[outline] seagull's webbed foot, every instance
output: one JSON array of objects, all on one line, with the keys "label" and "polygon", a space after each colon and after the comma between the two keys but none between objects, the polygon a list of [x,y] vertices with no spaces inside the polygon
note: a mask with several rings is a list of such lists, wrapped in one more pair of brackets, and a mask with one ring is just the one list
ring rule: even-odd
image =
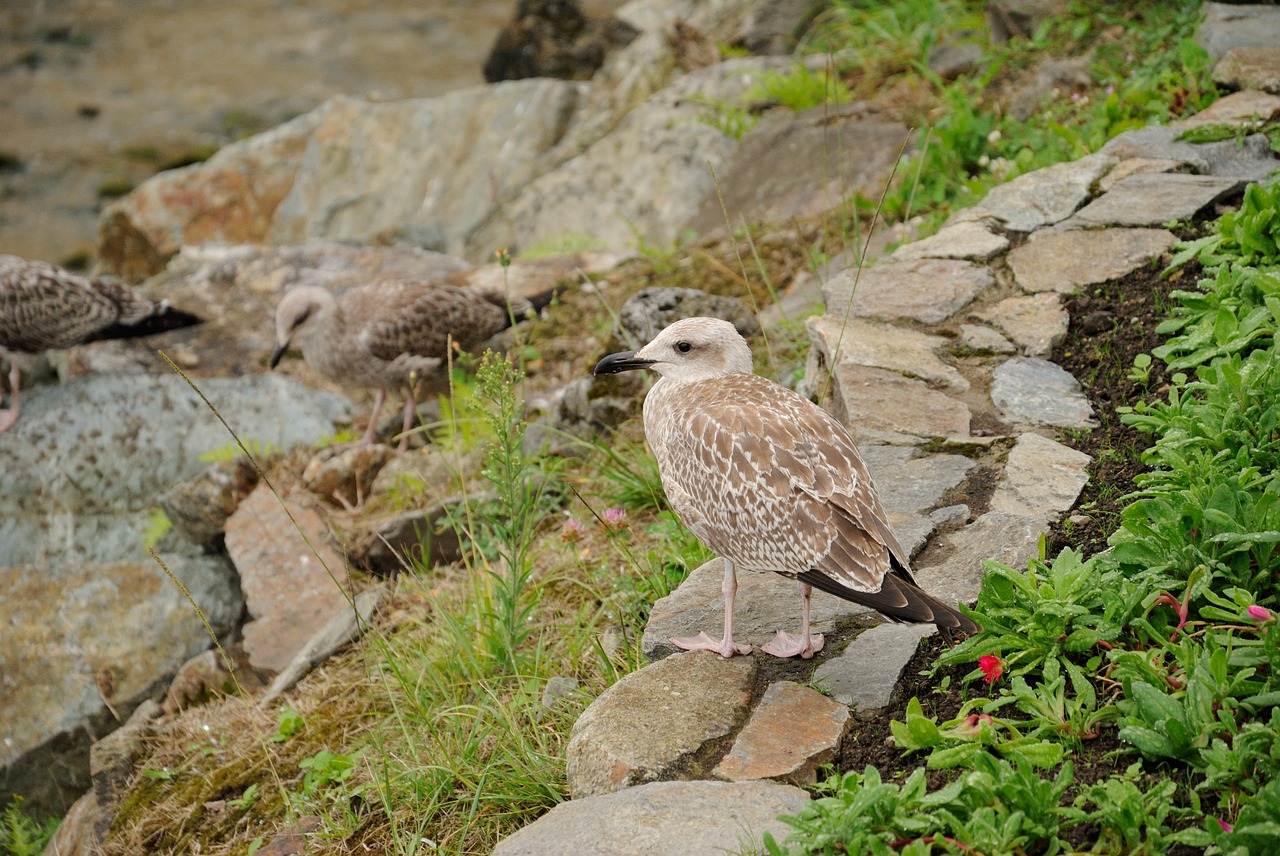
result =
[{"label": "seagull's webbed foot", "polygon": [[776,657],[783,658],[793,657],[798,655],[804,659],[811,658],[824,647],[824,636],[820,634],[811,634],[800,636],[778,631],[774,639],[760,648],[764,652]]},{"label": "seagull's webbed foot", "polygon": [[730,638],[715,640],[704,631],[695,637],[682,637],[669,639],[673,644],[684,650],[711,650],[726,658],[738,655],[746,655],[752,652],[752,645],[736,643]]}]

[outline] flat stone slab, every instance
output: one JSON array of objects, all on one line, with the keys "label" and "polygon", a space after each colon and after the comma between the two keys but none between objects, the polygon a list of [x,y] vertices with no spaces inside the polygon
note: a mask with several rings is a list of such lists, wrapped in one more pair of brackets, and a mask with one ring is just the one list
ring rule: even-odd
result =
[{"label": "flat stone slab", "polygon": [[900,327],[851,318],[846,325],[840,318],[825,315],[810,317],[805,324],[813,344],[807,376],[809,384],[821,385],[826,373],[813,359],[820,356],[825,366],[851,363],[888,369],[958,392],[968,391],[970,382],[956,369],[938,357],[938,351],[950,345],[947,339]]},{"label": "flat stone slab", "polygon": [[962,602],[972,604],[977,598],[987,561],[997,561],[1015,568],[1025,568],[1029,560],[1038,554],[1039,539],[1045,527],[1043,519],[1000,511],[990,511],[965,527],[938,536],[917,563],[914,572],[918,583],[935,597],[946,603]]},{"label": "flat stone slab", "polygon": [[812,688],[788,681],[779,681],[769,686],[729,752],[713,771],[715,776],[732,781],[771,779],[803,787],[817,782],[820,767],[836,760],[850,723],[849,709],[844,704],[826,697]]},{"label": "flat stone slab", "polygon": [[1065,340],[1068,330],[1070,318],[1059,294],[1049,292],[1033,295],[1007,298],[976,314],[978,318],[993,324],[1005,333],[1016,346],[1029,356],[1047,358],[1058,344]]},{"label": "flat stone slab", "polygon": [[1002,475],[990,502],[990,510],[1030,516],[1038,516],[1050,521],[1071,508],[1088,480],[1087,467],[1092,460],[1090,456],[1038,434],[1026,433],[1020,436],[1007,458]]},{"label": "flat stone slab", "polygon": [[1072,162],[1055,164],[1017,177],[992,189],[979,204],[955,213],[949,224],[993,218],[1010,230],[1028,232],[1065,220],[1090,199],[1091,188],[1118,160],[1114,157],[1099,152]]},{"label": "flat stone slab", "polygon": [[1164,229],[1135,229],[1115,228],[1102,230],[1041,231],[1031,236],[1027,242],[1009,253],[1008,261],[1019,288],[1034,293],[1051,291],[1072,293],[1087,285],[1091,285],[1122,277],[1160,257],[1177,241],[1176,236]]},{"label": "flat stone slab", "polygon": [[243,627],[243,643],[254,668],[279,672],[285,669],[316,633],[325,627],[333,618],[352,609],[342,589],[348,584],[345,562],[330,543],[327,526],[312,507],[288,496],[278,499],[265,484],[260,484],[240,505],[227,521],[225,541],[227,552],[238,571],[251,620]]},{"label": "flat stone slab", "polygon": [[563,802],[542,817],[500,842],[493,856],[675,856],[763,852],[763,837],[765,832],[782,841],[793,829],[777,819],[781,815],[798,813],[810,800],[808,793],[795,787],[769,782],[698,782],[653,782],[610,794]]},{"label": "flat stone slab", "polygon": [[997,367],[993,372],[990,395],[993,402],[1007,421],[1022,424],[1040,424],[1068,428],[1088,428],[1096,424],[1093,411],[1078,382],[1072,375],[1055,363],[1032,357],[1014,357]]},{"label": "flat stone slab", "polygon": [[976,462],[962,455],[924,453],[910,446],[878,446],[860,445],[860,451],[876,485],[882,503],[890,513],[925,513],[934,508],[948,490],[960,484]]},{"label": "flat stone slab", "polygon": [[1229,139],[1205,143],[1194,143],[1178,139],[1182,129],[1161,125],[1150,125],[1120,134],[1103,146],[1102,152],[1121,159],[1140,158],[1172,159],[1187,163],[1196,174],[1221,178],[1232,178],[1250,181],[1262,181],[1277,165],[1277,158],[1264,134],[1250,134],[1242,140]]},{"label": "flat stone slab", "polygon": [[937,632],[936,626],[929,624],[924,625],[885,623],[871,628],[856,636],[840,655],[821,664],[814,674],[813,683],[841,704],[853,707],[860,718],[866,718],[888,706],[906,665],[919,648],[920,640]]},{"label": "flat stone slab", "polygon": [[860,273],[855,269],[848,270],[831,279],[823,288],[827,315],[843,318],[852,298],[852,317],[872,317],[890,320],[907,318],[925,323],[936,323],[946,319],[973,300],[978,294],[995,283],[994,276],[988,267],[961,260],[924,258],[916,261],[891,262],[862,269]]},{"label": "flat stone slab", "polygon": [[1190,219],[1206,207],[1238,191],[1244,184],[1242,180],[1210,176],[1161,173],[1148,173],[1131,176],[1119,182],[1109,191],[1076,213],[1067,226],[1104,226],[1108,225],[1147,226],[1158,225],[1169,221]]},{"label": "flat stone slab", "polygon": [[[651,660],[659,660],[680,651],[670,641],[671,637],[693,636],[704,630],[716,639],[721,636],[724,622],[723,563],[719,557],[695,569],[676,591],[654,603],[641,642],[643,652]],[[734,640],[758,647],[771,641],[778,630],[798,632],[801,621],[801,605],[798,583],[775,573],[742,572],[737,574],[738,587],[734,610]],[[857,617],[869,613],[870,609],[815,591],[811,601],[811,632],[829,634],[852,624]]]},{"label": "flat stone slab", "polygon": [[1193,172],[1192,164],[1183,160],[1168,158],[1146,157],[1134,157],[1122,161],[1098,182],[1098,190],[1102,193],[1109,191],[1116,183],[1131,175],[1146,173]]},{"label": "flat stone slab", "polygon": [[1244,5],[1228,3],[1209,2],[1204,4],[1205,18],[1196,32],[1196,40],[1216,61],[1233,48],[1244,46],[1273,46],[1280,43],[1280,9],[1266,5]]},{"label": "flat stone slab", "polygon": [[617,791],[650,781],[707,778],[711,758],[723,751],[728,739],[747,717],[757,666],[756,657],[744,656],[725,659],[710,651],[679,652],[632,673],[602,693],[574,723],[566,753],[566,769],[570,793],[577,799]]},{"label": "flat stone slab", "polygon": [[938,437],[969,436],[971,414],[967,406],[959,400],[932,388],[922,381],[883,369],[855,364],[843,364],[836,369],[833,388],[832,409],[838,419],[857,428],[901,433],[921,437]]},{"label": "flat stone slab", "polygon": [[1015,352],[1016,348],[1012,343],[997,331],[987,326],[967,324],[960,324],[959,329],[959,342],[962,347],[981,354],[1006,354]]},{"label": "flat stone slab", "polygon": [[993,232],[984,224],[977,222],[961,222],[942,229],[928,237],[899,247],[889,258],[896,263],[924,259],[958,259],[974,261],[988,261],[1006,250],[1011,242],[1005,237]]},{"label": "flat stone slab", "polygon": [[1280,93],[1280,52],[1275,45],[1231,48],[1213,68],[1213,82],[1228,88],[1261,90],[1271,93]]},{"label": "flat stone slab", "polygon": [[1219,99],[1199,113],[1173,123],[1169,126],[1180,132],[1189,128],[1218,123],[1238,124],[1251,123],[1255,121],[1268,122],[1280,115],[1280,96],[1253,90],[1248,90],[1229,94]]}]

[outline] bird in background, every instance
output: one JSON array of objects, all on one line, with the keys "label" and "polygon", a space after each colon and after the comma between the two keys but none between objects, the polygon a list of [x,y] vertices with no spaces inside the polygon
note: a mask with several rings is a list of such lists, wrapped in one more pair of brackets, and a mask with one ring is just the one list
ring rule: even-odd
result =
[{"label": "bird in background", "polygon": [[32,355],[48,350],[64,349],[94,341],[145,336],[203,323],[198,316],[171,307],[166,300],[152,300],[117,282],[79,275],[49,263],[0,254],[0,349],[7,354],[10,364],[9,375],[10,403],[8,408],[0,409],[0,434],[16,424],[21,411],[20,389],[21,371]]},{"label": "bird in background", "polygon": [[781,632],[761,650],[778,657],[811,657],[823,647],[823,635],[809,633],[811,588],[871,607],[893,622],[932,622],[942,629],[971,634],[980,628],[970,618],[920,589],[911,572],[908,557],[894,533],[866,465],[846,427],[808,399],[753,372],[751,349],[732,324],[718,319],[694,317],[672,323],[641,349],[606,356],[594,368],[597,375],[649,368],[660,376],[643,403],[645,437],[655,456],[668,502],[693,533],[724,560],[724,635],[717,640],[704,631],[697,636],[671,639],[679,648],[712,650],[725,657],[752,652],[751,646],[733,640],[733,607],[737,584],[736,571],[774,572],[799,581],[802,621],[799,635]]},{"label": "bird in background", "polygon": [[513,298],[509,307],[506,295],[493,290],[419,281],[386,280],[355,287],[336,296],[328,290],[314,285],[297,286],[284,294],[276,310],[276,347],[269,361],[274,369],[290,346],[299,348],[305,361],[321,375],[343,386],[377,389],[368,427],[358,444],[365,447],[375,442],[379,413],[392,387],[407,391],[399,451],[406,450],[415,412],[415,391],[420,385],[429,392],[442,392],[447,386],[446,374],[451,346],[469,352],[516,322],[532,316],[551,303],[557,292],[553,289],[529,298]]}]

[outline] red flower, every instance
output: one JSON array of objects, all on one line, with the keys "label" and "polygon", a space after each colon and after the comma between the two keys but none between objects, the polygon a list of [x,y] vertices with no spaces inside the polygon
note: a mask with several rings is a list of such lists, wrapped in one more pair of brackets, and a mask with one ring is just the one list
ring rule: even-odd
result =
[{"label": "red flower", "polygon": [[984,655],[979,658],[978,663],[979,668],[985,675],[985,682],[990,684],[999,679],[1004,670],[1004,663],[1000,657],[993,655]]}]

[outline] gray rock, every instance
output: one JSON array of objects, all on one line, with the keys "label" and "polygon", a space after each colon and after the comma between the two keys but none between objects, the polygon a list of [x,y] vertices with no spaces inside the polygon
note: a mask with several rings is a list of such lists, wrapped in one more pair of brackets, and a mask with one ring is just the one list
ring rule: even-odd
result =
[{"label": "gray rock", "polygon": [[600,695],[574,723],[566,753],[568,788],[575,799],[617,791],[650,781],[706,778],[712,758],[725,751],[730,735],[737,730],[747,715],[757,664],[755,657],[736,657],[728,660],[705,650],[673,655],[626,676]]},{"label": "gray rock", "polygon": [[1099,152],[1074,161],[1052,165],[1017,177],[992,189],[978,205],[959,211],[950,218],[949,224],[994,218],[1009,230],[1028,232],[1066,219],[1089,200],[1091,187],[1117,162],[1116,157]]},{"label": "gray rock", "polygon": [[885,263],[861,270],[849,269],[828,281],[823,290],[828,315],[845,318],[852,299],[852,317],[873,317],[885,320],[910,319],[926,323],[937,323],[949,317],[995,283],[994,276],[988,267],[960,260],[922,259],[917,261]]},{"label": "gray rock", "polygon": [[722,169],[717,169],[716,181],[685,226],[700,235],[725,226],[735,232],[744,218],[747,223],[789,223],[839,208],[843,200],[854,197],[875,198],[888,179],[911,132],[901,123],[864,119],[865,108],[856,104],[819,107],[797,113],[785,108],[773,110],[744,135]]},{"label": "gray rock", "polygon": [[461,558],[461,540],[455,523],[461,520],[460,500],[448,503],[433,505],[425,509],[398,513],[380,523],[375,531],[354,540],[349,549],[348,557],[353,566],[361,567],[376,575],[389,577],[423,568],[449,564]]},{"label": "gray rock", "polygon": [[990,510],[1032,517],[1041,517],[1047,522],[1054,520],[1073,506],[1088,478],[1087,468],[1091,460],[1090,456],[1034,433],[1026,433],[1019,436],[1005,463],[1004,469],[989,506]]},{"label": "gray rock", "polygon": [[759,332],[759,324],[754,315],[740,298],[710,294],[693,288],[654,287],[641,290],[629,298],[617,314],[626,348],[638,348],[646,344],[664,328],[675,321],[686,317],[701,316],[717,317],[732,323],[742,336],[749,336]]},{"label": "gray rock", "polygon": [[277,496],[262,483],[243,501],[227,522],[225,541],[227,551],[239,574],[251,620],[243,627],[243,644],[255,669],[279,672],[285,669],[315,634],[334,617],[350,610],[345,562],[330,543],[328,528],[314,509],[294,496]]},{"label": "gray rock", "polygon": [[[388,446],[376,443],[370,446],[357,445],[348,447],[330,446],[320,451],[308,463],[301,476],[302,484],[313,493],[331,502],[339,502],[351,506],[360,505],[370,494],[372,485],[378,473],[394,456],[394,451]],[[397,432],[402,423],[397,415]]]},{"label": "gray rock", "polygon": [[971,73],[979,68],[985,54],[984,46],[971,41],[946,41],[932,48],[927,57],[927,64],[932,71],[944,80],[954,80],[962,74]]},{"label": "gray rock", "polygon": [[[695,569],[675,591],[654,603],[641,642],[643,652],[650,660],[659,660],[680,651],[670,641],[671,637],[695,636],[704,630],[717,639],[723,630],[724,610],[722,587],[724,575],[722,559],[716,558]],[[743,572],[737,574],[738,585],[734,610],[734,639],[757,647],[771,641],[778,630],[797,632],[801,621],[798,583],[778,574]],[[811,629],[813,633],[832,634],[852,626],[857,618],[871,610],[833,596],[815,593],[811,602]]]},{"label": "gray rock", "polygon": [[1008,239],[991,231],[987,226],[979,222],[960,222],[940,230],[932,236],[903,245],[889,257],[894,261],[911,261],[928,258],[939,259],[958,259],[976,261],[987,261],[1005,251],[1010,243]]},{"label": "gray rock", "polygon": [[1134,157],[1122,161],[1098,182],[1097,187],[1099,193],[1105,193],[1114,187],[1118,182],[1131,175],[1147,173],[1161,173],[1178,172],[1189,173],[1193,171],[1193,165],[1185,161],[1171,158],[1162,158]]},{"label": "gray rock", "polygon": [[1046,59],[1040,63],[1030,81],[1015,91],[1009,99],[1008,113],[1017,120],[1025,121],[1032,117],[1046,99],[1055,95],[1061,97],[1065,93],[1087,92],[1094,82],[1090,70],[1090,60],[1087,56],[1062,59]]},{"label": "gray rock", "polygon": [[916,563],[915,575],[921,586],[944,603],[962,602],[972,604],[979,592],[987,561],[997,561],[1015,568],[1025,568],[1028,561],[1038,554],[1039,539],[1045,527],[1044,519],[999,511],[990,511],[964,527],[938,536]]},{"label": "gray rock", "polygon": [[935,626],[885,623],[868,629],[855,637],[840,655],[821,664],[814,673],[813,683],[840,703],[854,708],[861,719],[869,718],[890,704],[905,666],[919,648],[921,640],[938,632]]},{"label": "gray rock", "polygon": [[[543,156],[558,141],[577,102],[581,84],[542,78],[457,90],[435,98],[376,103],[341,96],[267,134],[222,148],[210,161],[155,176],[105,211],[103,255],[112,271],[126,268],[142,246],[149,255],[164,260],[184,245],[208,243],[255,243],[298,244],[319,238],[369,243],[395,241],[452,252],[462,251],[468,237],[503,196],[514,193],[547,167]],[[241,190],[226,202],[228,184]],[[495,244],[487,246],[476,260],[490,254]]]},{"label": "gray rock", "polygon": [[159,497],[158,502],[176,532],[189,541],[210,552],[221,544],[225,522],[238,504],[258,484],[259,472],[246,457],[242,455],[233,459],[214,462],[199,474],[174,486]]},{"label": "gray rock", "polygon": [[1274,46],[1280,43],[1280,9],[1266,5],[1242,5],[1214,2],[1204,3],[1205,18],[1196,33],[1196,40],[1215,60],[1220,58],[1233,48],[1251,46]]},{"label": "gray rock", "polygon": [[1214,82],[1222,86],[1234,89],[1254,89],[1280,95],[1280,50],[1273,44],[1268,46],[1234,47],[1226,53],[1213,69]]},{"label": "gray rock", "polygon": [[375,585],[356,596],[350,608],[335,615],[311,637],[288,665],[277,675],[261,698],[260,703],[267,704],[294,687],[303,677],[331,656],[336,650],[361,636],[368,627],[373,615],[391,594],[385,585]]},{"label": "gray rock", "polygon": [[1043,293],[1034,295],[1007,298],[975,314],[979,318],[993,324],[1008,336],[1010,340],[1029,356],[1047,358],[1056,346],[1064,340],[1067,334],[1070,318],[1059,293]]},{"label": "gray rock", "polygon": [[1200,175],[1166,174],[1135,174],[1117,183],[1112,189],[1077,212],[1063,227],[1068,228],[1115,225],[1128,226],[1156,226],[1172,220],[1189,219],[1206,207],[1239,191],[1244,184],[1243,180]]},{"label": "gray rock", "polygon": [[541,818],[500,842],[493,856],[558,856],[570,853],[580,856],[678,856],[741,852],[760,852],[765,831],[782,841],[792,828],[777,819],[779,815],[797,813],[809,802],[809,795],[800,788],[768,782],[654,782],[615,793],[561,803]]},{"label": "gray rock", "polygon": [[1071,294],[1082,287],[1121,277],[1159,258],[1177,241],[1176,236],[1164,229],[1131,229],[1116,228],[1101,230],[1042,231],[1033,234],[1027,242],[1009,253],[1008,261],[1017,283],[1023,290],[1031,292],[1054,291]]},{"label": "gray rock", "polygon": [[[0,568],[0,590],[5,606],[5,621],[0,627],[0,669],[5,689],[0,695],[0,790],[24,795],[26,809],[40,814],[61,815],[89,786],[89,745],[111,731],[144,700],[159,690],[187,659],[214,643],[192,604],[156,561],[149,559],[114,563]],[[244,607],[231,567],[218,556],[194,558],[162,553],[160,558],[198,606],[215,634],[223,635],[234,629]]]},{"label": "gray rock", "polygon": [[1118,135],[1103,146],[1100,153],[1122,159],[1138,158],[1175,160],[1190,164],[1192,171],[1198,175],[1261,181],[1280,164],[1265,134],[1250,134],[1241,141],[1231,139],[1207,143],[1192,143],[1176,139],[1181,131],[1170,126],[1151,125]]},{"label": "gray rock", "polygon": [[1258,122],[1266,123],[1280,116],[1280,96],[1251,90],[1228,94],[1198,113],[1172,123],[1170,127],[1179,132],[1208,124],[1223,123],[1252,126]]},{"label": "gray rock", "polygon": [[[713,187],[712,171],[721,172],[739,141],[705,121],[715,115],[708,103],[734,101],[756,84],[761,70],[787,68],[787,61],[781,58],[733,59],[686,75],[629,112],[616,128],[578,155],[533,180],[506,201],[468,240],[468,253],[477,258],[489,254],[497,245],[524,249],[541,242],[564,240],[565,236],[587,236],[608,246],[628,246],[640,241],[661,245],[670,245]],[[623,51],[629,50],[645,40],[644,34]]]},{"label": "gray rock", "polygon": [[1092,408],[1075,378],[1056,364],[1041,359],[1028,357],[1015,357],[1003,363],[994,370],[990,390],[991,399],[999,409],[1003,418],[1013,423],[1050,425],[1065,428],[1087,428],[1096,424]]},{"label": "gray rock", "polygon": [[743,43],[752,54],[792,54],[802,33],[827,4],[822,0],[772,0],[772,2],[756,4],[748,16],[743,28]]},{"label": "gray rock", "polygon": [[769,686],[728,753],[713,770],[713,775],[731,781],[742,781],[768,779],[803,787],[816,783],[821,767],[836,760],[850,723],[849,712],[845,704],[828,698],[811,688],[789,681],[778,681]]},{"label": "gray rock", "polygon": [[806,373],[806,385],[815,392],[824,386],[831,366],[847,363],[883,368],[920,379],[956,392],[966,392],[971,384],[960,372],[940,359],[937,352],[948,345],[948,340],[909,329],[851,318],[846,325],[840,317],[825,315],[811,317],[805,322],[813,345]]},{"label": "gray rock", "polygon": [[541,700],[541,704],[544,709],[552,709],[563,699],[572,695],[579,689],[580,683],[576,678],[560,676],[552,676],[546,682]]},{"label": "gray rock", "polygon": [[992,40],[997,43],[1004,43],[1014,36],[1030,39],[1043,22],[1063,14],[1067,6],[1066,0],[992,0],[987,5],[986,14]]},{"label": "gray rock", "polygon": [[1017,349],[1005,337],[995,330],[985,326],[966,324],[960,324],[959,329],[959,342],[961,346],[981,354],[1003,354],[1012,353]]},{"label": "gray rock", "polygon": [[970,412],[963,402],[944,393],[931,389],[925,382],[882,369],[847,363],[836,368],[832,390],[832,411],[844,424],[856,426],[858,430],[884,431],[923,437],[969,436]]},{"label": "gray rock", "polygon": [[892,513],[925,513],[934,508],[948,491],[962,483],[976,462],[961,455],[923,453],[912,447],[862,445],[860,450],[886,510]]}]

